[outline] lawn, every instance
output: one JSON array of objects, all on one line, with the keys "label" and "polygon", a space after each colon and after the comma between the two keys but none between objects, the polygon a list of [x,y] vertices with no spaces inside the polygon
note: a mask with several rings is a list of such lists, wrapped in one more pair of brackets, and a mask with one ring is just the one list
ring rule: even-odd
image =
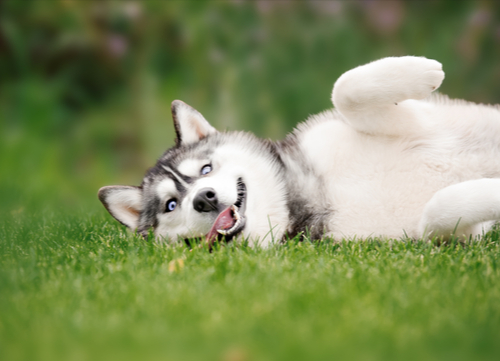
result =
[{"label": "lawn", "polygon": [[268,360],[500,360],[500,229],[489,234],[481,241],[463,245],[455,243],[439,245],[407,240],[373,240],[357,242],[291,242],[266,249],[253,249],[243,245],[230,245],[213,250],[161,245],[145,241],[129,233],[108,215],[95,196],[99,187],[112,184],[140,184],[145,170],[175,141],[169,103],[180,98],[200,111],[217,129],[248,130],[263,138],[280,139],[308,116],[331,108],[330,94],[335,81],[344,71],[386,56],[419,55],[441,61],[447,77],[439,91],[452,97],[482,103],[500,104],[500,0],[379,1],[38,1],[0,0],[0,361],[172,360],[235,361]]},{"label": "lawn", "polygon": [[205,248],[161,245],[145,241],[128,233],[102,211],[93,213],[53,211],[26,215],[21,211],[4,215],[0,228],[0,360],[211,360],[234,361],[257,360],[497,360],[500,353],[500,231],[491,232],[481,241],[463,245],[455,243],[441,245],[405,240],[377,240],[338,243],[328,240],[318,243],[292,241],[266,249],[254,249],[241,244],[220,247],[211,253]]}]

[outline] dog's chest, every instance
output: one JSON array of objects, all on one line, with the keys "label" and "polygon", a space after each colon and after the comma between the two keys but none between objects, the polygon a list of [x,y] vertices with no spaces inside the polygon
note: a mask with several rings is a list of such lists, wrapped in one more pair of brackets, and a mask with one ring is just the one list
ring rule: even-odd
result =
[{"label": "dog's chest", "polygon": [[[409,236],[416,236],[417,226],[424,206],[436,191],[452,183],[457,172],[448,150],[440,147],[423,147],[414,149],[408,144],[400,140],[361,135],[347,126],[339,122],[329,122],[303,136],[302,148],[317,173],[321,175],[325,182],[325,190],[334,210],[329,229],[330,233],[336,237],[351,236],[366,237],[382,234],[393,237],[400,237],[405,233]],[[375,229],[379,234],[372,234]]]}]

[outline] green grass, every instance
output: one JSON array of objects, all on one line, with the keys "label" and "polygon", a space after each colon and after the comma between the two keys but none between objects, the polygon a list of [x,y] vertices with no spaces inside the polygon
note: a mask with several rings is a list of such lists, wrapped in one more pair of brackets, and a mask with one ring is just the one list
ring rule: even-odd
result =
[{"label": "green grass", "polygon": [[336,244],[330,241],[313,244],[292,242],[265,250],[233,245],[218,248],[212,254],[203,248],[190,249],[183,245],[169,246],[148,243],[126,232],[102,211],[96,214],[72,213],[41,213],[35,216],[4,214],[0,229],[0,360],[214,360],[233,361],[256,360],[497,360],[500,353],[500,231],[491,232],[482,241],[464,245],[452,244],[438,246],[423,242],[401,241],[368,241]]},{"label": "green grass", "polygon": [[[0,361],[161,360],[207,360],[236,361],[265,360],[496,360],[500,358],[500,230],[490,234],[483,241],[463,246],[455,244],[438,246],[419,242],[293,243],[264,250],[232,245],[213,251],[147,243],[125,232],[100,206],[99,211],[65,211],[77,207],[97,207],[96,190],[106,184],[140,184],[144,170],[173,142],[175,132],[171,122],[170,101],[179,98],[196,107],[217,129],[248,130],[266,138],[280,139],[301,120],[331,107],[330,95],[334,81],[345,71],[385,56],[420,55],[441,61],[447,76],[440,91],[453,97],[486,103],[500,103],[500,1],[392,1],[342,1],[334,3],[303,1],[135,1],[142,15],[130,15],[130,1],[110,1],[96,8],[94,1],[38,1],[0,0]],[[111,52],[110,39],[121,39],[127,50],[121,55]]]}]

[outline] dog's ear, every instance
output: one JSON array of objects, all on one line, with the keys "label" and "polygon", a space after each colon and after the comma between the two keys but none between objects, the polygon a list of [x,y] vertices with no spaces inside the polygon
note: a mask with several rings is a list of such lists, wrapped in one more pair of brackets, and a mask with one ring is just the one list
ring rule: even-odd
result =
[{"label": "dog's ear", "polygon": [[217,132],[199,112],[185,103],[179,100],[174,100],[172,103],[171,108],[174,125],[177,136],[176,142],[178,146],[194,143],[204,138],[208,135]]},{"label": "dog's ear", "polygon": [[140,213],[142,209],[142,189],[138,187],[128,186],[107,186],[101,188],[98,193],[98,197],[110,214],[121,223],[133,230],[134,230],[138,227]]}]

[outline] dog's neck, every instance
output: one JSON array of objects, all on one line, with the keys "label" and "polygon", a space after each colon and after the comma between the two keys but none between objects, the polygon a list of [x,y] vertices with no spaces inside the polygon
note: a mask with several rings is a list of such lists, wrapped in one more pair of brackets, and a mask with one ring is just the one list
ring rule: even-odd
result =
[{"label": "dog's neck", "polygon": [[275,144],[276,153],[283,165],[282,172],[283,179],[286,186],[287,198],[287,204],[290,222],[283,237],[291,238],[298,237],[302,238],[306,237],[310,239],[321,239],[328,230],[327,226],[333,213],[333,206],[322,196],[325,185],[323,177],[317,174],[306,159],[300,148],[295,146],[296,140],[293,136]]}]

